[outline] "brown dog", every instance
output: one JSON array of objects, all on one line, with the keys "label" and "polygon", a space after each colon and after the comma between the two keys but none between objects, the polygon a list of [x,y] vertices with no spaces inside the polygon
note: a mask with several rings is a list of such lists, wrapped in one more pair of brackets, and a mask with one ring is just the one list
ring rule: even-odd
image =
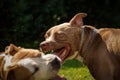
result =
[{"label": "brown dog", "polygon": [[120,29],[111,29],[107,28],[97,29],[91,26],[85,25],[83,25],[83,21],[81,20],[88,14],[82,13],[77,13],[70,21],[70,22],[57,25],[51,28],[46,32],[45,37],[46,40],[44,41],[40,44],[41,48],[45,51],[54,51],[62,60],[63,61],[67,59],[74,59],[83,60],[86,64],[90,71],[90,72],[95,79],[98,80],[120,80]]},{"label": "brown dog", "polygon": [[59,70],[61,65],[60,64],[61,60],[56,55],[52,55],[50,54],[44,55],[43,53],[36,49],[27,49],[15,46],[16,45],[11,44],[5,51],[6,54],[1,54],[0,57],[0,80],[65,80],[65,78],[59,77],[57,74]]}]

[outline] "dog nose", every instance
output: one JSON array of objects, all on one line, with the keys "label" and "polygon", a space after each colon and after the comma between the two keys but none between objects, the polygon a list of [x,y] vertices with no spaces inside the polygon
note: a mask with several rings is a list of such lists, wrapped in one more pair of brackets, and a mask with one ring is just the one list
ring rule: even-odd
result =
[{"label": "dog nose", "polygon": [[60,69],[61,65],[60,60],[56,57],[51,63],[51,64],[54,69]]},{"label": "dog nose", "polygon": [[48,43],[42,42],[41,44],[40,42],[40,47],[45,47],[49,44]]},{"label": "dog nose", "polygon": [[49,45],[49,43],[42,42],[41,44],[40,42],[40,47],[44,50],[48,49]]}]

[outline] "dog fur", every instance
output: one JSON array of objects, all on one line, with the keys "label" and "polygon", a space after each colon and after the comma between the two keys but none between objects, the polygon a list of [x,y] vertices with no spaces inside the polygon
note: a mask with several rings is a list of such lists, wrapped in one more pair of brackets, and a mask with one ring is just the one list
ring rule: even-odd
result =
[{"label": "dog fur", "polygon": [[0,80],[50,80],[48,79],[53,80],[57,79],[60,80],[65,80],[65,78],[59,77],[57,74],[60,68],[61,64],[60,65],[61,61],[60,58],[55,55],[50,54],[44,55],[43,52],[38,51],[40,50],[34,49],[27,49],[15,46],[16,45],[10,44],[11,45],[7,47],[5,51],[5,53],[1,54],[0,57]]},{"label": "dog fur", "polygon": [[77,59],[84,62],[87,66],[89,68],[90,72],[95,79],[96,80],[120,80],[120,41],[120,29],[109,28],[105,28],[97,29],[95,27],[83,24],[83,18],[88,15],[85,13],[78,13],[68,22],[57,25],[51,28],[46,32],[45,37],[45,41],[41,42],[41,44],[40,45],[43,51],[48,51],[53,50],[55,54],[59,56],[62,60],[63,62],[67,59]]}]

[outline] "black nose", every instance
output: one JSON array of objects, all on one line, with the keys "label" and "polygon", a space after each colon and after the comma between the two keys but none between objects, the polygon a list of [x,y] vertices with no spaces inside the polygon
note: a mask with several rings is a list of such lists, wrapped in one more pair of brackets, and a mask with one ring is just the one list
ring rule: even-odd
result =
[{"label": "black nose", "polygon": [[38,67],[34,67],[34,72],[32,73],[33,75],[40,69]]},{"label": "black nose", "polygon": [[51,63],[51,64],[54,69],[60,69],[61,65],[60,60],[56,57]]}]

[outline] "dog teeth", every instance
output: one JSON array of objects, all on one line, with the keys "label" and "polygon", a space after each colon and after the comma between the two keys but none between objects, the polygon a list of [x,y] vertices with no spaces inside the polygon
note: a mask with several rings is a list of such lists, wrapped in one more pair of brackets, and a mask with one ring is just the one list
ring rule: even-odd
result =
[{"label": "dog teeth", "polygon": [[51,52],[51,50],[46,51],[43,53],[47,54],[50,54]]},{"label": "dog teeth", "polygon": [[54,50],[48,50],[43,52],[46,54],[49,54],[54,52]]},{"label": "dog teeth", "polygon": [[42,48],[40,48],[40,51],[43,52]]},{"label": "dog teeth", "polygon": [[55,51],[51,50],[52,53]]}]

